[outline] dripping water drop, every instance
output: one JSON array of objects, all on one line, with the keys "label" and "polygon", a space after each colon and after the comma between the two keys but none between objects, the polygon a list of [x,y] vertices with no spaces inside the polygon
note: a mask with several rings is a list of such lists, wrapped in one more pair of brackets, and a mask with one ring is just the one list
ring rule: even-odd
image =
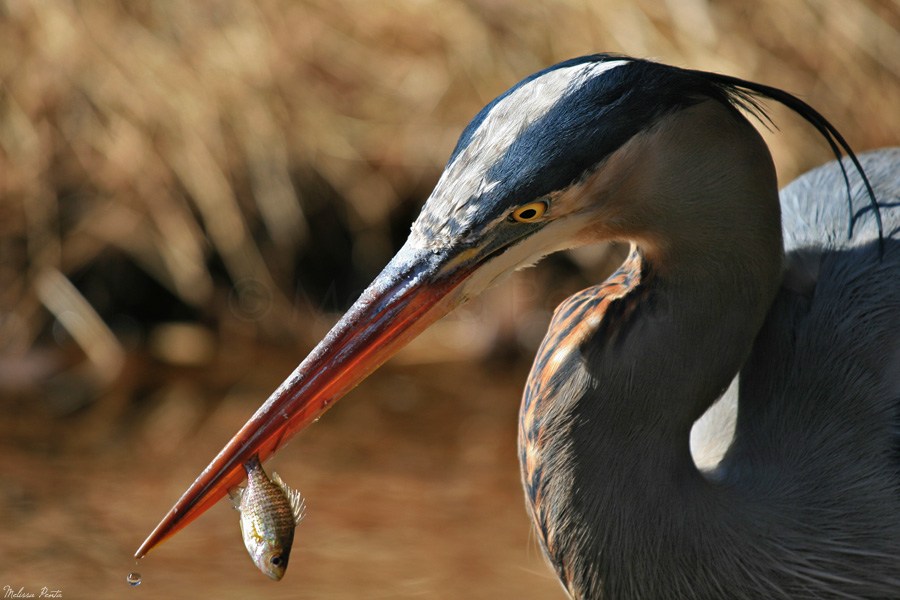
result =
[{"label": "dripping water drop", "polygon": [[141,574],[137,572],[132,572],[127,575],[126,580],[129,585],[133,586],[137,586],[141,584],[142,578]]}]

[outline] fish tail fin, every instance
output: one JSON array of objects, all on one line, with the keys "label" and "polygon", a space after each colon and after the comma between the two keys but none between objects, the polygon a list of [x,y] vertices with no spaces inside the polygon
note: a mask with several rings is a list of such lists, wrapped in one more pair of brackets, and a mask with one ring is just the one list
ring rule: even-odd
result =
[{"label": "fish tail fin", "polygon": [[291,507],[295,525],[300,523],[306,513],[306,509],[305,500],[298,491],[292,488],[285,483],[277,473],[273,472],[272,481],[280,487],[289,501]]},{"label": "fish tail fin", "polygon": [[258,452],[245,462],[243,466],[248,476],[249,476],[254,472],[258,470],[262,470],[262,465],[259,459]]},{"label": "fish tail fin", "polygon": [[[254,475],[258,477],[260,473],[265,477],[265,472],[262,467],[258,454],[254,454],[251,458],[246,461],[243,465],[248,477],[248,485]],[[240,505],[246,488],[236,487],[228,490],[228,494],[232,504],[236,510],[240,510]]]}]

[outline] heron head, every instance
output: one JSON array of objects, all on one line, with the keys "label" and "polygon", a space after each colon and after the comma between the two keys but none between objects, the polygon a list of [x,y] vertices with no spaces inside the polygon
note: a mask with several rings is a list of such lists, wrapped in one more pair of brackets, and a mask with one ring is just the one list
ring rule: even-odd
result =
[{"label": "heron head", "polygon": [[[564,62],[528,77],[485,107],[466,127],[442,175],[412,228],[408,241],[334,328],[274,393],[202,473],[136,553],[140,557],[202,513],[244,478],[242,464],[257,452],[263,461],[432,322],[511,272],[557,250],[605,238],[625,237],[630,222],[621,209],[632,196],[624,187],[634,187],[634,155],[628,152],[629,143],[671,114],[713,98],[731,111],[740,94],[703,74],[640,60],[599,54]],[[620,176],[630,168],[632,177]]]},{"label": "heron head", "polygon": [[436,186],[415,223],[403,252],[419,253],[442,263],[441,274],[464,273],[463,282],[456,291],[455,303],[463,302],[518,268],[529,266],[551,252],[602,240],[637,240],[653,231],[646,219],[660,201],[646,198],[667,187],[656,183],[653,171],[665,162],[657,150],[652,158],[646,149],[660,146],[659,131],[686,109],[708,101],[729,120],[738,116],[736,106],[756,108],[749,96],[707,77],[705,73],[688,71],[647,61],[608,55],[595,55],[561,63],[525,79],[482,109],[464,130]]}]

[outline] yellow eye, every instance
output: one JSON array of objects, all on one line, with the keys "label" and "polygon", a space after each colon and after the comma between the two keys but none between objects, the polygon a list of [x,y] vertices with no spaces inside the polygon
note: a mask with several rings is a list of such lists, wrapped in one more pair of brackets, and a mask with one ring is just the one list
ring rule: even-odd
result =
[{"label": "yellow eye", "polygon": [[517,222],[528,223],[535,221],[544,215],[547,209],[547,203],[544,201],[539,201],[521,207],[515,210],[509,217]]}]

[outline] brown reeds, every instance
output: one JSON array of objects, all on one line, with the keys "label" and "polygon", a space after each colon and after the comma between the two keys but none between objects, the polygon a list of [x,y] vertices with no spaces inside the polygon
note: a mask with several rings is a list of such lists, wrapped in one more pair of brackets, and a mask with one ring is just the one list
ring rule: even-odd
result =
[{"label": "brown reeds", "polygon": [[[896,2],[823,0],[743,3],[700,0],[514,3],[457,1],[381,2],[74,2],[8,2],[0,3],[0,146],[0,338],[4,352],[26,352],[79,291],[78,277],[101,257],[125,258],[214,326],[228,319],[229,302],[216,302],[217,292],[263,297],[267,309],[253,316],[261,332],[285,332],[285,323],[297,325],[296,294],[305,277],[294,265],[305,256],[321,256],[322,239],[311,239],[311,214],[324,211],[340,216],[339,230],[352,250],[350,262],[335,261],[330,268],[373,273],[392,253],[399,208],[407,219],[433,183],[463,124],[481,105],[524,75],[558,60],[593,51],[619,51],[760,80],[798,93],[836,122],[858,150],[895,143],[900,133],[900,11]],[[776,120],[786,135],[769,136],[785,180],[828,157],[828,151],[812,131],[776,110]],[[76,279],[70,294],[52,301],[40,292],[46,272]],[[96,320],[97,336],[72,335],[80,345],[101,337],[102,320]],[[303,340],[303,325],[287,329]],[[214,256],[224,269],[210,270]]]}]

